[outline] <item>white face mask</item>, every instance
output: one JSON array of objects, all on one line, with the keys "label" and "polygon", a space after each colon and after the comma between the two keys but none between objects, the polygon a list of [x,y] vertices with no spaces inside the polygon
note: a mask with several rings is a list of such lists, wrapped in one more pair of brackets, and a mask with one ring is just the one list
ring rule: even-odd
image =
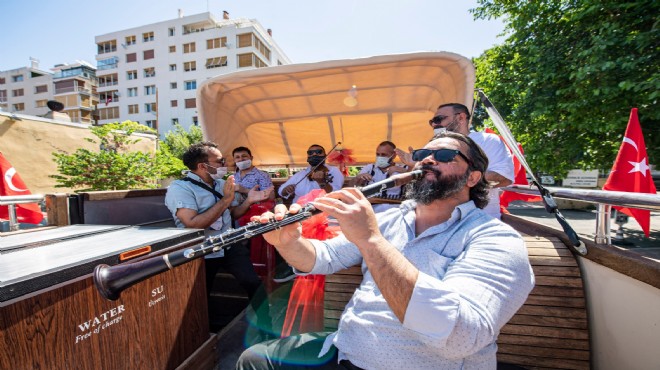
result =
[{"label": "white face mask", "polygon": [[441,134],[445,134],[447,132],[447,128],[445,127],[438,127],[433,129],[434,136],[441,135]]},{"label": "white face mask", "polygon": [[209,165],[207,165],[207,167],[214,168],[216,171],[216,173],[212,173],[207,171],[211,178],[215,180],[222,179],[227,173],[227,167],[218,167],[216,168]]},{"label": "white face mask", "polygon": [[375,165],[380,168],[384,168],[389,166],[390,164],[390,158],[392,157],[383,157],[377,156],[376,158]]},{"label": "white face mask", "polygon": [[237,162],[236,161],[236,165],[239,169],[240,170],[244,170],[249,168],[253,165],[252,164],[251,160],[248,159],[248,160]]}]

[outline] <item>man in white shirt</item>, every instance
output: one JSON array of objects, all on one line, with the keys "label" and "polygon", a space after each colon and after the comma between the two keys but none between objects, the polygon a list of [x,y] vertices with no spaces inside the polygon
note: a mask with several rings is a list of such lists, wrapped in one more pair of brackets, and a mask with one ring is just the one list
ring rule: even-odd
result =
[{"label": "man in white shirt", "polygon": [[[264,236],[300,274],[328,274],[361,263],[364,278],[342,314],[337,331],[333,333],[309,333],[261,343],[246,349],[238,360],[236,369],[496,369],[497,336],[500,330],[524,303],[534,284],[534,278],[522,237],[509,226],[485,214],[482,209],[488,202],[488,185],[483,176],[489,163],[483,152],[473,140],[461,134],[447,133],[411,154],[424,176],[410,183],[406,193],[408,200],[398,208],[381,213],[377,220],[367,198],[355,188],[345,188],[313,201],[315,207],[338,220],[343,235],[325,241],[309,240],[302,237],[302,226],[298,224],[287,225]],[[273,213],[269,212],[253,219],[264,223],[285,218],[286,206],[278,205]],[[288,213],[297,213],[302,206],[293,204]]]},{"label": "man in white shirt", "polygon": [[326,154],[325,149],[320,145],[312,144],[307,151],[307,161],[309,165],[306,169],[297,173],[292,176],[283,184],[279,187],[278,194],[284,198],[288,199],[293,195],[293,204],[297,201],[299,197],[303,196],[316,189],[322,189],[329,193],[333,191],[338,190],[343,186],[344,178],[340,170],[336,167],[325,164]]}]

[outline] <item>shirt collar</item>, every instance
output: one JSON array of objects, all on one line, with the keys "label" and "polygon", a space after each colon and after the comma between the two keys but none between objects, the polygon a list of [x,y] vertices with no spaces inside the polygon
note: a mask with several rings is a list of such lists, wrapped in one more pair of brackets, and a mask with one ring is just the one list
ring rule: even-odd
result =
[{"label": "shirt collar", "polygon": [[[461,220],[467,217],[469,213],[477,208],[473,201],[471,200],[459,205],[453,210],[449,219],[442,223],[431,227],[418,236],[419,237],[425,236],[442,232]],[[407,225],[414,233],[415,227],[415,218],[416,220],[415,210],[418,204],[413,200],[406,200],[401,205],[401,209],[404,213],[404,219]]]}]

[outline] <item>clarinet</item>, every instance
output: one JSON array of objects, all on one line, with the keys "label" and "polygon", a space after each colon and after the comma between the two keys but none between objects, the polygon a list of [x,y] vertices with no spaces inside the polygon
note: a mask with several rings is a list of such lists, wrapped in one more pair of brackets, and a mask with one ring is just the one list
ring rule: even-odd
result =
[{"label": "clarinet", "polygon": [[[104,264],[97,265],[94,270],[93,275],[94,284],[101,295],[108,300],[117,300],[123,290],[151,277],[206,255],[217,252],[236,243],[280,228],[309,218],[315,214],[320,213],[313,205],[307,204],[295,214],[289,214],[279,221],[272,220],[266,223],[255,221],[251,222],[240,228],[230,229],[223,233],[218,235],[207,237],[204,242],[196,246],[130,263],[111,266]],[[363,187],[358,187],[365,197],[373,197],[390,188],[403,185],[422,176],[422,170],[416,170],[406,173],[398,174],[379,182]]]}]

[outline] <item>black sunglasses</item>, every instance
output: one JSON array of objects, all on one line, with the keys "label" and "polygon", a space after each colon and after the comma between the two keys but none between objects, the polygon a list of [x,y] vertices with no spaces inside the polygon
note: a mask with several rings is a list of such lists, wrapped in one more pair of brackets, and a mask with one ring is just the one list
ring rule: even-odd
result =
[{"label": "black sunglasses", "polygon": [[471,161],[464,154],[458,150],[450,149],[438,149],[434,150],[430,149],[419,149],[417,150],[413,150],[412,155],[412,159],[417,162],[421,161],[426,158],[432,154],[435,161],[446,163],[453,161],[457,155],[461,157],[471,166]]},{"label": "black sunglasses", "polygon": [[[429,125],[431,125],[431,126],[439,124],[445,120],[446,118],[451,117],[449,116],[438,115],[429,120]],[[454,116],[460,114],[460,111],[459,113],[455,113],[452,115],[451,116]]]},{"label": "black sunglasses", "polygon": [[218,163],[222,166],[225,166],[226,164],[226,158],[223,158],[218,161],[216,162]]},{"label": "black sunglasses", "polygon": [[315,150],[309,150],[307,151],[307,155],[323,155],[323,150],[321,149],[317,149]]}]

